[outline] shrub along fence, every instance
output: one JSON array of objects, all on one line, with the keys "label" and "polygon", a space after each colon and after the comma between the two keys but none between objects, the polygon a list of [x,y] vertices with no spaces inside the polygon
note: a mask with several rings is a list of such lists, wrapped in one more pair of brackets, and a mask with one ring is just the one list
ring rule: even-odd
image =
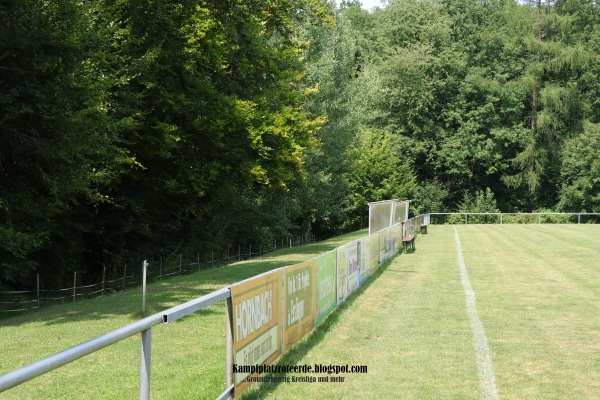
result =
[{"label": "shrub along fence", "polygon": [[223,300],[227,301],[226,328],[226,353],[225,390],[217,399],[228,399],[242,392],[251,382],[253,378],[266,371],[257,370],[256,366],[267,366],[277,360],[281,354],[316,326],[384,263],[390,259],[402,249],[402,239],[409,234],[413,234],[423,219],[416,217],[345,245],[305,262],[277,269],[237,283],[191,301],[163,311],[111,332],[0,376],[0,392],[4,391],[136,334],[141,333],[139,399],[150,399],[151,342],[153,326],[174,321]]}]

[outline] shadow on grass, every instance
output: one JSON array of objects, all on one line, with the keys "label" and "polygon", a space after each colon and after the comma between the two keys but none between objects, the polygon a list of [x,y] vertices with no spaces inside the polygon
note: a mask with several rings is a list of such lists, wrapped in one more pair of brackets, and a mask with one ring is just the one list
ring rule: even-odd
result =
[{"label": "shadow on grass", "polygon": [[[360,296],[365,291],[387,270],[389,266],[403,252],[398,252],[394,257],[385,263],[341,304],[335,309],[310,333],[286,351],[274,365],[297,365],[308,353],[312,349],[320,343],[336,324],[339,319],[347,309],[351,307]],[[240,400],[256,400],[265,398],[279,386],[283,383],[281,382],[266,382],[258,384],[254,384],[240,396]],[[280,374],[265,374],[264,377],[269,377],[273,378],[283,376]]]},{"label": "shadow on grass", "polygon": [[[129,290],[88,300],[83,300],[74,303],[58,305],[10,318],[0,320],[0,327],[17,326],[24,324],[42,324],[46,326],[59,325],[65,323],[75,323],[90,320],[107,319],[126,316],[132,323],[142,318],[141,306],[142,302],[141,288],[137,291]],[[149,316],[201,296],[211,293],[214,289],[205,289],[190,287],[184,288],[178,287],[174,289],[168,288],[162,289],[148,288],[145,316]],[[208,308],[206,312],[216,312]]]}]

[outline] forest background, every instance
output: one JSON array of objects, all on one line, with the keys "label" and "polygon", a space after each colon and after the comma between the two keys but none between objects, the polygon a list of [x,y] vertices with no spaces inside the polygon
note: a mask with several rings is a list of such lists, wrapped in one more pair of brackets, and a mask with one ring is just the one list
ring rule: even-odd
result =
[{"label": "forest background", "polygon": [[367,225],[367,202],[394,198],[411,199],[413,213],[444,211],[545,211],[600,212],[600,5],[594,0],[566,0],[525,3],[508,0],[392,0],[368,13],[355,1],[297,0],[13,0],[0,2],[0,289],[31,289],[40,273],[48,286],[69,283],[74,270],[88,281],[98,281],[104,267],[117,268],[130,261],[192,249],[207,255],[235,245],[265,246],[281,237],[314,235],[321,239]]}]

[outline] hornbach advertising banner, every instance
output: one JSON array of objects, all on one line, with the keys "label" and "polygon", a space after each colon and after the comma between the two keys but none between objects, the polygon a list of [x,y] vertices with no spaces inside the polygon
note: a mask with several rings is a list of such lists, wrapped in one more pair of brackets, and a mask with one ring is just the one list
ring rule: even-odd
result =
[{"label": "hornbach advertising banner", "polygon": [[314,325],[315,283],[315,276],[316,268],[314,259],[306,262],[284,268],[284,303],[285,307],[284,318],[284,351],[313,329]]},{"label": "hornbach advertising banner", "polygon": [[[239,367],[265,364],[270,364],[281,355],[281,312],[280,308],[282,280],[282,270],[278,269],[270,273],[260,275],[254,278],[242,282],[231,287],[231,291],[233,311],[233,322],[234,364]],[[247,373],[234,373],[235,395],[241,393],[250,383],[243,381],[251,374]]]},{"label": "hornbach advertising banner", "polygon": [[316,270],[316,296],[315,319],[315,326],[319,324],[336,306],[336,251],[334,250],[315,258]]}]

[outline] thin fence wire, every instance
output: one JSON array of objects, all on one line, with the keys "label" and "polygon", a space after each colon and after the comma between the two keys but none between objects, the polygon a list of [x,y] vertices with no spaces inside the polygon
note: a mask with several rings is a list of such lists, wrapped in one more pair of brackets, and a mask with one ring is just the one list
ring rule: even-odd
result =
[{"label": "thin fence wire", "polygon": [[[117,278],[107,279],[106,274],[103,281],[85,285],[76,283],[81,279],[75,274],[75,285],[70,287],[54,289],[16,290],[0,292],[0,313],[10,313],[30,311],[75,301],[79,299],[98,297],[136,287],[142,284],[142,278],[141,267],[137,274],[129,263],[123,269],[122,275]],[[242,246],[230,246],[226,255],[215,258],[214,254],[211,254],[211,259],[201,261],[199,253],[185,257],[188,261],[184,262],[184,256],[180,254],[170,257],[166,261],[158,256],[150,260],[150,267],[147,272],[147,282],[157,282],[177,276],[190,274],[200,270],[213,268],[239,261],[250,259],[266,254],[278,249],[292,247],[313,242],[317,239],[311,235],[277,240],[269,247],[259,246],[258,251],[250,245],[242,253]],[[38,277],[37,287],[40,288],[40,278]],[[189,261],[193,256],[194,261]]]}]

